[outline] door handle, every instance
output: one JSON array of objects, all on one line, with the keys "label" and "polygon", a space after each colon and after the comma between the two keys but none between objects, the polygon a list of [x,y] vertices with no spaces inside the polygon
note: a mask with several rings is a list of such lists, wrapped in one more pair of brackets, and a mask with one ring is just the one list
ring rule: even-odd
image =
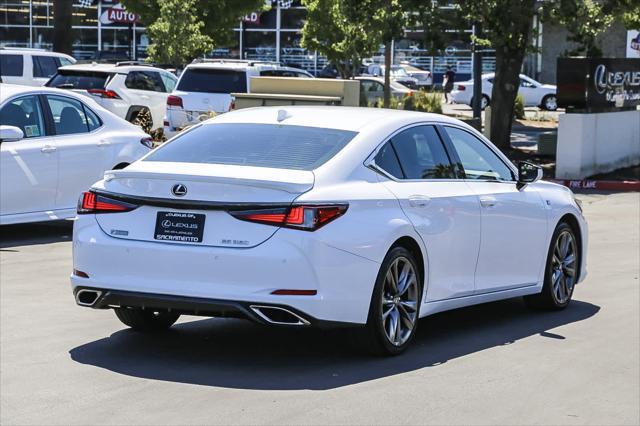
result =
[{"label": "door handle", "polygon": [[430,200],[430,198],[426,196],[418,195],[413,195],[408,198],[410,207],[416,207],[421,208],[426,207]]},{"label": "door handle", "polygon": [[46,145],[42,147],[41,150],[42,153],[51,153],[56,151],[58,149],[54,146],[50,145]]},{"label": "door handle", "polygon": [[97,146],[101,147],[102,146],[107,146],[111,144],[109,141],[104,140],[100,140],[97,144]]},{"label": "door handle", "polygon": [[495,197],[487,196],[482,196],[484,197],[480,197],[480,203],[482,207],[492,207],[496,205],[497,201]]}]

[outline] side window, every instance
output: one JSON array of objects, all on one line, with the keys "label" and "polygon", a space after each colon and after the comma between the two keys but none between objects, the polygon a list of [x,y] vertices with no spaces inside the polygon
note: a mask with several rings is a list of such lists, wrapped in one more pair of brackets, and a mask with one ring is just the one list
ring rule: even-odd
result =
[{"label": "side window", "polygon": [[406,130],[393,137],[391,141],[399,159],[400,165],[406,179],[451,179],[455,178],[453,168],[438,134],[433,126],[417,126]]},{"label": "side window", "polygon": [[384,86],[378,82],[374,81],[373,81],[369,90],[369,91],[380,92],[384,91]]},{"label": "side window", "polygon": [[127,76],[125,80],[125,87],[132,89],[148,91],[165,92],[165,88],[159,73],[155,72],[139,71],[131,71]]},{"label": "side window", "polygon": [[19,77],[23,75],[23,56],[21,55],[0,54],[0,75],[5,76],[17,76]]},{"label": "side window", "polygon": [[449,127],[445,127],[463,167],[466,179],[489,180],[496,180],[511,181],[515,180],[514,174],[508,166],[482,141],[468,132],[457,128]]},{"label": "side window", "polygon": [[64,57],[59,57],[57,58],[59,62],[59,66],[63,66],[70,65],[73,63],[70,60]]},{"label": "side window", "polygon": [[57,72],[58,64],[55,57],[49,56],[32,56],[33,62],[33,77],[46,77],[48,78],[52,76]]},{"label": "side window", "polygon": [[0,111],[0,125],[8,125],[20,128],[23,132],[25,138],[41,137],[45,135],[45,129],[43,115],[37,96],[33,95],[22,97],[14,100],[5,105]]},{"label": "side window", "polygon": [[85,113],[87,126],[90,132],[98,128],[102,125],[102,122],[98,116],[90,109],[86,106],[87,105],[82,104],[84,113]]},{"label": "side window", "polygon": [[532,83],[528,81],[521,78],[520,81],[520,87],[529,88],[535,88],[536,86]]},{"label": "side window", "polygon": [[398,159],[394,150],[391,144],[391,142],[387,142],[380,150],[377,154],[375,158],[375,162],[376,166],[380,168],[390,175],[398,179],[403,179],[404,177]]},{"label": "side window", "polygon": [[46,98],[53,117],[56,133],[58,135],[85,133],[90,132],[90,125],[85,115],[82,103],[74,99],[58,96],[47,95]]},{"label": "side window", "polygon": [[167,93],[169,93],[173,91],[176,85],[177,79],[169,74],[167,73],[161,73],[160,75],[164,85]]}]

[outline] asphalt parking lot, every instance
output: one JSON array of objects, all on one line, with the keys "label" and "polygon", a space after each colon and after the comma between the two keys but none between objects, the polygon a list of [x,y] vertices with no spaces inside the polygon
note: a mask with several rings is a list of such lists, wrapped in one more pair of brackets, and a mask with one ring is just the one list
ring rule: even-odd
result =
[{"label": "asphalt parking lot", "polygon": [[348,333],[307,330],[275,330],[237,320],[186,318],[168,332],[146,337],[125,329],[110,311],[95,311],[75,306],[68,281],[71,265],[71,224],[9,226],[0,230],[0,365],[0,424],[465,424],[640,424],[640,193],[580,195],[590,224],[589,277],[575,290],[573,303],[563,312],[544,313],[528,311],[519,298],[440,314],[422,320],[416,341],[406,354],[393,358],[366,358],[351,349]]}]

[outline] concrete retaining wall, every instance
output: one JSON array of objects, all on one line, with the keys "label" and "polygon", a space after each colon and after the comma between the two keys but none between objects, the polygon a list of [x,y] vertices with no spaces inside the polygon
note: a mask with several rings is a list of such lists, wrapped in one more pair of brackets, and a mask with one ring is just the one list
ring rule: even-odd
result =
[{"label": "concrete retaining wall", "polygon": [[573,113],[560,115],[559,119],[556,170],[556,179],[581,179],[595,174],[608,172],[621,168],[640,164],[640,110],[632,111],[585,114]]}]

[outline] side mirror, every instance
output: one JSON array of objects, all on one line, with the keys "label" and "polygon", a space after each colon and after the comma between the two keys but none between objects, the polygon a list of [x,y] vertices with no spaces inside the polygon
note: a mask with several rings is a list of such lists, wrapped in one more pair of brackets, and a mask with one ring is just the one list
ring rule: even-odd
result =
[{"label": "side mirror", "polygon": [[9,142],[18,141],[24,138],[24,132],[19,128],[14,126],[4,125],[0,125],[0,142]]},{"label": "side mirror", "polygon": [[518,180],[517,185],[519,190],[528,184],[533,183],[539,180],[543,177],[543,171],[541,167],[526,161],[522,161],[518,163]]}]

